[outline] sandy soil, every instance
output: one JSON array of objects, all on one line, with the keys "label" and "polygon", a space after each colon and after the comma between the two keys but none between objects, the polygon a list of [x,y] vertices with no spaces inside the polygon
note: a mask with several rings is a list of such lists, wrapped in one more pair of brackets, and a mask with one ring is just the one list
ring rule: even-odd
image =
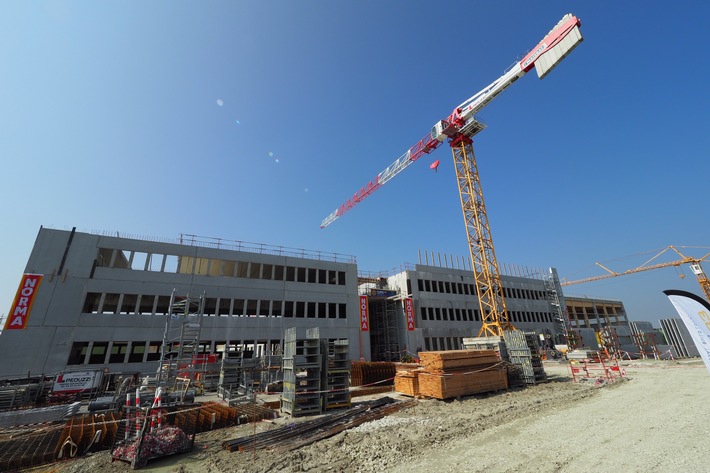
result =
[{"label": "sandy soil", "polygon": [[[636,361],[622,363],[627,375],[623,381],[611,384],[590,382],[572,383],[567,364],[548,363],[544,366],[551,382],[519,390],[449,401],[421,400],[415,406],[283,455],[267,451],[252,453],[231,453],[221,447],[221,442],[293,422],[289,418],[198,434],[193,452],[152,461],[141,471],[154,472],[382,472],[408,473],[423,472],[597,472],[601,471],[640,472],[710,471],[710,421],[710,376],[700,360],[685,361]],[[56,473],[101,472],[108,473],[131,471],[128,463],[112,463],[107,451],[53,466],[45,470]]]}]

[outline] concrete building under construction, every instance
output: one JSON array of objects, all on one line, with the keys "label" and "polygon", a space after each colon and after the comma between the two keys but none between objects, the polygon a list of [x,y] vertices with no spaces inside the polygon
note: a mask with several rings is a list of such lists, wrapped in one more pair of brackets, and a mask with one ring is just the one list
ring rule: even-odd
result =
[{"label": "concrete building under construction", "polygon": [[[323,339],[347,339],[350,360],[395,361],[404,353],[462,348],[462,338],[476,336],[482,324],[472,271],[464,265],[432,263],[407,264],[393,274],[360,274],[354,256],[190,236],[170,241],[40,228],[23,277],[25,306],[14,305],[0,337],[0,356],[3,360],[0,378],[55,373],[68,368],[84,369],[108,366],[111,371],[156,372],[162,354],[172,305],[177,301],[200,300],[199,353],[219,354],[231,350],[250,350],[256,355],[282,352],[284,330],[295,327],[300,333],[317,326]],[[502,275],[510,320],[519,329],[536,332],[555,342],[565,335],[561,315],[565,303],[556,276]]]}]

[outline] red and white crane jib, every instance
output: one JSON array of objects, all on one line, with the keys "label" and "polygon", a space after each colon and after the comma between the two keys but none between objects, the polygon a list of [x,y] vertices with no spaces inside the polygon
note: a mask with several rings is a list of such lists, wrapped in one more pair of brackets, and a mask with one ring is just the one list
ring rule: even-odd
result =
[{"label": "red and white crane jib", "polygon": [[463,134],[471,137],[486,127],[475,119],[474,115],[482,109],[510,85],[529,71],[534,65],[541,80],[583,40],[579,28],[582,22],[571,14],[566,14],[538,45],[519,62],[514,64],[505,74],[455,108],[449,117],[436,123],[429,133],[370,182],[322,221],[321,228],[326,227],[422,156],[431,152],[447,139]]},{"label": "red and white crane jib", "polygon": [[324,228],[338,218],[391,179],[411,164],[420,158],[424,154],[428,154],[439,146],[441,142],[434,139],[428,134],[384,170],[365,186],[358,191],[349,199],[324,219],[321,224],[321,228]]}]

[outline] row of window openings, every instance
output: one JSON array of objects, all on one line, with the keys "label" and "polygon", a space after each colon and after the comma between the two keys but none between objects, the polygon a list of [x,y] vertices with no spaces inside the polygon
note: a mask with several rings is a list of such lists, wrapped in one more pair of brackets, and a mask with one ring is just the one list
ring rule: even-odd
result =
[{"label": "row of window openings", "polygon": [[[427,280],[417,279],[419,292],[447,293],[451,294],[474,295],[477,293],[474,285],[466,283],[445,281]],[[546,300],[545,293],[542,291],[503,287],[504,297],[509,298],[514,298],[530,300]]]},{"label": "row of window openings", "polygon": [[345,285],[345,271],[277,265],[263,263],[225,260],[148,253],[129,250],[119,250],[100,248],[97,260],[97,266],[145,271],[246,278],[294,282],[340,285]]},{"label": "row of window openings", "polygon": [[[300,301],[283,301],[213,298],[206,298],[203,315],[210,316],[255,317],[259,316],[266,317],[328,318],[336,318],[343,319],[347,318],[347,305],[343,303],[335,303]],[[156,315],[165,315],[170,313],[170,296],[100,293],[87,293],[82,312],[94,314]]]},{"label": "row of window openings", "polygon": [[[420,313],[422,320],[465,321],[480,321],[479,310],[464,309],[444,308],[420,307]],[[529,312],[509,311],[510,322],[546,323],[545,322],[551,323],[553,319],[553,314],[546,312]]]},{"label": "row of window openings", "polygon": [[433,351],[456,350],[461,349],[461,339],[457,337],[425,337],[425,351]]},{"label": "row of window openings", "polygon": [[615,308],[610,306],[611,307],[596,307],[596,309],[591,307],[579,307],[569,308],[573,313],[577,315],[584,315],[585,313],[589,316],[593,316],[602,315],[600,316],[609,315],[617,315],[617,312],[621,312],[621,310],[617,311]]},{"label": "row of window openings", "polygon": [[418,279],[417,282],[419,292],[428,292],[472,295],[476,295],[476,290],[473,284],[458,282],[427,280]]},{"label": "row of window openings", "polygon": [[[68,365],[99,364],[126,363],[141,363],[155,361],[160,361],[162,341],[154,341],[112,342],[100,341],[98,342],[74,342],[67,362]],[[235,351],[250,352],[250,356],[263,356],[267,354],[278,355],[282,353],[280,341],[241,341],[237,343],[222,341],[204,341],[200,343],[198,353],[203,354],[221,353],[227,351]]]},{"label": "row of window openings", "polygon": [[465,309],[422,307],[420,309],[421,320],[426,320],[462,321],[480,321],[480,314],[478,310],[472,309]]}]

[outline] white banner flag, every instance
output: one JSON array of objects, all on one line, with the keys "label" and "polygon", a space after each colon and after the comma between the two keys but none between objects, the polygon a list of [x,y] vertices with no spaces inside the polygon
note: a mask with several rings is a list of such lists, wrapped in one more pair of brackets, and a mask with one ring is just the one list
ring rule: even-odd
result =
[{"label": "white banner flag", "polygon": [[676,290],[665,290],[664,293],[668,296],[687,328],[709,372],[710,372],[710,305],[708,302],[696,295],[688,292]]}]

